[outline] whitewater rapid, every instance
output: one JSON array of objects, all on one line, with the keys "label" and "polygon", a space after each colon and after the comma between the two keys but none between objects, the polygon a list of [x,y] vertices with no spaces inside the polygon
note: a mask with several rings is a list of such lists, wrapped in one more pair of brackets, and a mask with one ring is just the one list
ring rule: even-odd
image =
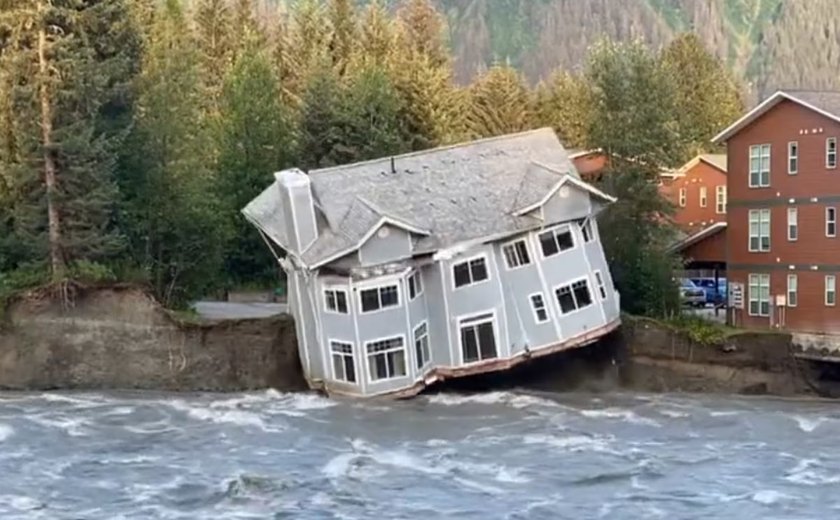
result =
[{"label": "whitewater rapid", "polygon": [[309,394],[267,392],[231,395],[100,394],[86,393],[0,394],[0,519],[238,519],[285,518],[328,519],[457,518],[461,519],[702,518],[714,517],[779,519],[836,518],[840,512],[840,410],[829,402],[621,394],[538,394],[512,391],[469,395],[439,394],[402,402],[360,402],[333,400]]}]

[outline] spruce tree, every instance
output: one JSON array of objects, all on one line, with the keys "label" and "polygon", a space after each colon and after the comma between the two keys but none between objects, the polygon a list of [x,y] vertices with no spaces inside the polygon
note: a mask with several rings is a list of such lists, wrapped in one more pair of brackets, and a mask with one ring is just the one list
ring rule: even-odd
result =
[{"label": "spruce tree", "polygon": [[310,72],[318,70],[322,65],[324,60],[328,58],[329,22],[319,0],[300,0],[295,6],[292,12],[292,53],[296,58],[298,65],[301,69],[301,76],[306,78]]},{"label": "spruce tree", "polygon": [[475,137],[488,137],[524,131],[532,127],[532,120],[528,90],[524,80],[519,73],[509,66],[494,66],[475,81],[471,87],[468,117],[469,129]]},{"label": "spruce tree", "polygon": [[324,63],[310,75],[303,94],[299,128],[300,132],[300,160],[303,167],[309,169],[336,165],[342,163],[339,153],[344,135],[344,126],[347,104],[345,93],[333,68]]},{"label": "spruce tree", "polygon": [[363,11],[359,29],[359,41],[354,61],[361,62],[360,69],[369,66],[385,66],[390,60],[395,48],[395,32],[391,21],[380,0],[372,0]]},{"label": "spruce tree", "polygon": [[446,27],[444,18],[436,9],[430,0],[405,0],[403,4],[398,11],[397,15],[404,30],[404,35],[409,46],[413,50],[428,57],[433,66],[446,66],[450,61],[450,55],[445,37]]},{"label": "spruce tree", "polygon": [[213,112],[218,111],[218,100],[226,74],[230,68],[235,44],[233,33],[233,20],[227,0],[199,0],[196,6],[194,18],[197,49],[199,54],[203,82],[207,92],[209,109]]},{"label": "spruce tree", "polygon": [[584,78],[564,71],[557,71],[548,80],[539,84],[536,90],[534,99],[536,121],[538,125],[552,127],[566,147],[584,147],[588,140],[588,132],[592,115],[592,97],[590,89]]},{"label": "spruce tree", "polygon": [[404,140],[400,110],[400,100],[385,70],[379,67],[370,67],[361,71],[353,78],[345,97],[346,108],[341,112],[344,117],[342,137],[336,151],[336,160],[340,163],[365,160],[393,155],[408,151],[408,147]]},{"label": "spruce tree", "polygon": [[284,105],[298,108],[301,102],[302,80],[302,72],[299,57],[295,52],[294,35],[290,29],[291,22],[287,13],[281,10],[278,14],[274,32],[274,38],[272,54],[275,70],[280,90],[280,99]]},{"label": "spruce tree", "polygon": [[329,37],[329,54],[340,77],[344,75],[353,55],[357,37],[356,15],[355,11],[354,0],[329,0],[328,9],[328,16],[330,21],[331,31]]}]

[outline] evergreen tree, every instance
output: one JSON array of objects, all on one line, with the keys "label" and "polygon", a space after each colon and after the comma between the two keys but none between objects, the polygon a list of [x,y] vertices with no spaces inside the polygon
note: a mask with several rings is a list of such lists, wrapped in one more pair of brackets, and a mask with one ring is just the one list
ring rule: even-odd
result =
[{"label": "evergreen tree", "polygon": [[344,131],[343,126],[346,116],[345,111],[347,102],[339,80],[332,67],[324,65],[312,73],[303,94],[300,121],[300,156],[302,165],[308,169],[331,166],[341,163],[337,151],[341,146]]},{"label": "evergreen tree", "polygon": [[340,76],[344,75],[354,53],[354,49],[357,38],[356,15],[355,11],[354,0],[329,0],[328,11],[331,28],[331,33],[329,37],[329,53]]},{"label": "evergreen tree", "polygon": [[247,47],[254,45],[266,45],[265,36],[255,16],[255,9],[254,0],[235,0],[235,7],[233,15],[233,28],[234,44],[233,48],[234,56],[246,51]]},{"label": "evergreen tree", "polygon": [[380,0],[372,0],[364,10],[359,30],[359,41],[354,61],[361,62],[361,68],[368,66],[385,66],[391,59],[395,44],[395,35],[392,23]]},{"label": "evergreen tree", "polygon": [[273,58],[276,74],[279,84],[281,101],[285,106],[299,107],[301,100],[302,83],[301,64],[299,58],[295,53],[296,46],[293,40],[293,35],[290,30],[290,23],[289,16],[284,12],[280,12],[276,24],[274,36]]},{"label": "evergreen tree", "polygon": [[478,78],[471,87],[468,119],[469,129],[476,137],[489,137],[518,132],[531,128],[532,120],[527,86],[519,73],[509,66],[495,66]]},{"label": "evergreen tree", "polygon": [[445,21],[443,17],[435,8],[430,0],[405,0],[397,15],[403,30],[403,35],[410,49],[428,57],[433,66],[447,66],[450,62],[450,56],[445,36]]},{"label": "evergreen tree", "polygon": [[201,67],[201,76],[207,92],[211,112],[218,112],[218,98],[220,94],[225,76],[230,68],[235,44],[233,36],[233,22],[227,0],[199,0],[194,15],[196,39]]},{"label": "evergreen tree", "polygon": [[586,146],[592,111],[592,98],[589,86],[583,78],[563,71],[557,71],[545,82],[540,83],[536,90],[535,97],[535,105],[536,119],[539,126],[548,126],[553,128],[565,146],[578,148]]},{"label": "evergreen tree", "polygon": [[663,50],[661,57],[665,69],[676,88],[675,103],[681,108],[677,113],[677,122],[680,141],[684,143],[685,152],[679,162],[684,162],[700,153],[714,150],[711,140],[717,133],[739,118],[744,110],[740,90],[733,77],[724,64],[707,50],[698,36],[692,33],[685,33],[677,38]]},{"label": "evergreen tree", "polygon": [[342,113],[344,120],[341,142],[336,148],[336,161],[340,163],[354,162],[398,154],[409,150],[403,140],[404,136],[400,114],[400,100],[387,74],[382,68],[372,67],[362,71],[354,78],[345,97],[345,108]]},{"label": "evergreen tree", "polygon": [[295,6],[292,12],[292,53],[296,58],[298,65],[302,70],[301,76],[306,77],[310,71],[315,71],[320,68],[328,53],[327,49],[329,38],[329,23],[319,0],[300,0]]}]

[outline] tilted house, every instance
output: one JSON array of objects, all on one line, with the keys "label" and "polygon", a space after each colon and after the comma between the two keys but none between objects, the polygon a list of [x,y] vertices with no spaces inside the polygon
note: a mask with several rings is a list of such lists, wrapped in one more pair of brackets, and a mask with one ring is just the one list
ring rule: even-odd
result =
[{"label": "tilted house", "polygon": [[242,211],[274,249],[281,248],[287,255],[279,260],[288,276],[290,310],[296,320],[300,354],[308,382],[331,393],[369,396],[384,394],[409,395],[440,379],[508,368],[526,359],[593,342],[619,325],[619,296],[614,289],[602,249],[594,216],[614,199],[580,180],[567,154],[550,128],[305,173],[295,169],[275,173],[275,181]]}]

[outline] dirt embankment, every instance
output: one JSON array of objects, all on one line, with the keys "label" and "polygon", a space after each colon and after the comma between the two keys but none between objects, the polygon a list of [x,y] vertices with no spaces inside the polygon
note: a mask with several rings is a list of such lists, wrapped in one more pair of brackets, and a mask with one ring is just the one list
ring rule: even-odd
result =
[{"label": "dirt embankment", "polygon": [[21,297],[9,305],[0,322],[0,388],[25,390],[42,389],[135,389],[189,391],[236,391],[271,387],[281,390],[302,390],[306,388],[297,352],[293,319],[287,315],[264,319],[191,323],[178,319],[163,309],[141,290],[130,286],[78,291],[69,307],[51,299]]}]

